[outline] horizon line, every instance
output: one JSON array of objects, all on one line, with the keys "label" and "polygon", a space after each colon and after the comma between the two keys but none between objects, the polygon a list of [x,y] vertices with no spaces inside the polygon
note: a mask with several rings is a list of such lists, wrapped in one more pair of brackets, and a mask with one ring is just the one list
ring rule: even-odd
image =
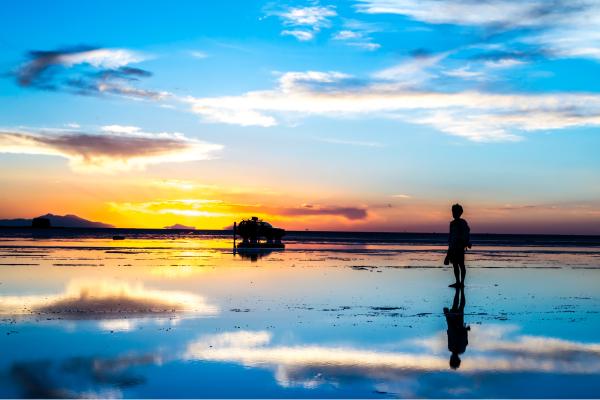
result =
[{"label": "horizon line", "polygon": [[[34,228],[30,226],[6,226],[0,225],[0,229],[19,229],[41,231],[45,231],[54,229],[67,230],[128,230],[151,231],[164,231],[187,232],[191,231],[202,232],[233,232],[233,229],[203,229],[199,228],[189,229],[149,228],[105,227],[70,227],[54,226],[47,228]],[[448,232],[426,231],[428,232],[408,231],[358,231],[336,230],[314,230],[310,229],[300,230],[286,230],[286,233],[337,233],[368,234],[403,234],[426,235],[448,235]],[[573,233],[537,233],[533,232],[519,233],[479,232],[471,232],[472,235],[497,235],[530,236],[573,236],[596,237],[600,237],[600,233],[587,234]]]}]

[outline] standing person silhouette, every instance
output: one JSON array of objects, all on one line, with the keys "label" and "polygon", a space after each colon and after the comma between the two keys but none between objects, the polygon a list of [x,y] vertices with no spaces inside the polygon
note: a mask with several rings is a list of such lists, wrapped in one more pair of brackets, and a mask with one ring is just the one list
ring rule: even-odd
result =
[{"label": "standing person silhouette", "polygon": [[458,369],[461,363],[460,354],[465,353],[468,343],[468,332],[471,328],[464,323],[464,311],[466,300],[463,287],[456,287],[452,308],[444,307],[443,311],[447,322],[448,349],[451,353],[449,364],[452,369]]},{"label": "standing person silhouette", "polygon": [[460,218],[463,213],[463,207],[459,204],[454,204],[452,207],[452,213],[454,220],[450,222],[449,237],[449,247],[444,261],[444,265],[448,265],[452,263],[454,269],[454,273],[456,281],[454,284],[449,285],[449,287],[463,287],[464,285],[466,273],[465,260],[465,248],[471,248],[470,235],[470,229],[466,220]]}]

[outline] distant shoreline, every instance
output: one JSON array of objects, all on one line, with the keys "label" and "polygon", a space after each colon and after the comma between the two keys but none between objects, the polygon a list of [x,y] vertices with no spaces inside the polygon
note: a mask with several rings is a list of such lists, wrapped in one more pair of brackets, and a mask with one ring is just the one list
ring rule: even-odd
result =
[{"label": "distant shoreline", "polygon": [[[196,236],[200,239],[214,237],[228,239],[232,237],[232,230],[183,229],[108,228],[78,228],[56,227],[42,229],[27,227],[0,227],[0,237],[25,238],[110,238],[116,234],[132,239],[165,239],[170,236]],[[447,233],[401,232],[369,232],[347,231],[287,231],[284,241],[292,242],[339,243],[382,243],[438,245],[447,243]],[[472,233],[472,240],[474,245],[494,245],[503,246],[510,245],[533,246],[600,246],[600,235],[531,234],[477,233]]]}]

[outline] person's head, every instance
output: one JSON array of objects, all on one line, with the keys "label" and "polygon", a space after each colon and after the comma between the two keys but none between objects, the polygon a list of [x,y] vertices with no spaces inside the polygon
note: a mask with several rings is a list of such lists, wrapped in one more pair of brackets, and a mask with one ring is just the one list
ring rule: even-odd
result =
[{"label": "person's head", "polygon": [[463,213],[463,209],[461,205],[457,203],[452,206],[452,212],[453,218],[457,219],[460,218]]},{"label": "person's head", "polygon": [[461,360],[458,354],[454,352],[451,355],[449,362],[450,367],[455,370],[459,368],[461,363]]}]

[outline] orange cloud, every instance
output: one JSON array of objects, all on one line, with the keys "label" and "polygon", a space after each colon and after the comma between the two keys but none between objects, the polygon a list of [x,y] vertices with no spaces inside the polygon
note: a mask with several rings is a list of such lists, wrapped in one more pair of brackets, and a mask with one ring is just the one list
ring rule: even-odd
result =
[{"label": "orange cloud", "polygon": [[110,172],[120,170],[144,169],[146,165],[163,163],[202,160],[212,158],[214,152],[221,150],[223,146],[194,139],[188,138],[179,133],[146,133],[135,127],[125,127],[129,130],[116,129],[113,125],[102,133],[87,133],[67,131],[50,132],[46,131],[33,133],[29,132],[5,131],[0,131],[0,153],[52,155],[68,158],[71,167],[78,171]]},{"label": "orange cloud", "polygon": [[121,212],[131,212],[149,214],[215,218],[220,217],[228,217],[232,219],[252,215],[266,216],[282,219],[290,219],[306,217],[331,217],[340,218],[351,221],[363,220],[368,217],[367,207],[310,204],[288,207],[282,206],[255,204],[242,204],[228,203],[224,201],[211,199],[175,199],[173,200],[163,200],[134,203],[127,202],[123,203],[110,202],[110,207]]}]

